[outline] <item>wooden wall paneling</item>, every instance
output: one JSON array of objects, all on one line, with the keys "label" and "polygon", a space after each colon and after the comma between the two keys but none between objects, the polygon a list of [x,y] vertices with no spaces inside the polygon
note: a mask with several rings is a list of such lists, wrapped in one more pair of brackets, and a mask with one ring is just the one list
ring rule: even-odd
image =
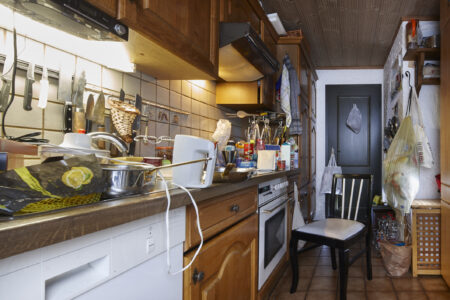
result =
[{"label": "wooden wall paneling", "polygon": [[99,9],[106,13],[112,17],[117,17],[118,3],[119,0],[105,0],[101,1],[95,0],[87,0],[87,2],[88,2]]},{"label": "wooden wall paneling", "polygon": [[450,186],[450,118],[448,117],[450,114],[450,23],[448,23],[441,32],[441,74],[440,97],[441,101],[440,106],[441,128],[440,132],[441,136],[441,151],[440,155],[441,165],[441,182]]}]

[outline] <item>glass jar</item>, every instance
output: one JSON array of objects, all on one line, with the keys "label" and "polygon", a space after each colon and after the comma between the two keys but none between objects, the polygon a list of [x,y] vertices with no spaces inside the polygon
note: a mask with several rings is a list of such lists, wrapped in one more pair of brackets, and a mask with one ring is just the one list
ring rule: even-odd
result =
[{"label": "glass jar", "polygon": [[170,165],[171,161],[172,163],[173,151],[173,147],[171,146],[160,146],[155,148],[156,150],[157,155],[155,156],[163,158],[163,165],[165,164],[164,161],[164,160],[168,160]]}]

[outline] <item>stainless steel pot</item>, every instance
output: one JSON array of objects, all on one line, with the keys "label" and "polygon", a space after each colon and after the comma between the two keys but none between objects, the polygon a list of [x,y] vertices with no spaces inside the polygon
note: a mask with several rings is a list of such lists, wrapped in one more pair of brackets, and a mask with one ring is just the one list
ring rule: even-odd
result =
[{"label": "stainless steel pot", "polygon": [[109,164],[105,165],[102,165],[103,173],[106,183],[106,187],[103,193],[103,198],[113,198],[128,195],[147,193],[151,191],[155,184],[156,173],[154,168],[135,165],[126,165]]}]

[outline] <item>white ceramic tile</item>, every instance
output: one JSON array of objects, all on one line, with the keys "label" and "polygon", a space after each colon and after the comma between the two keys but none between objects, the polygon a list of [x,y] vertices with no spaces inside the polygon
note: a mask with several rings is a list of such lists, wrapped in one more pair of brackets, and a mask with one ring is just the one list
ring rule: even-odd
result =
[{"label": "white ceramic tile", "polygon": [[200,103],[200,115],[206,117],[208,116],[208,105],[204,103]]},{"label": "white ceramic tile", "polygon": [[25,46],[23,50],[18,56],[18,58],[27,62],[32,62],[35,64],[42,66],[44,63],[44,44],[35,41],[27,38],[25,40]]},{"label": "white ceramic tile", "polygon": [[168,106],[170,105],[169,94],[169,90],[166,88],[158,86],[157,89],[157,103]]},{"label": "white ceramic tile", "polygon": [[157,82],[156,78],[147,74],[143,73],[141,75],[141,79],[145,81],[146,81],[156,84]]},{"label": "white ceramic tile", "polygon": [[200,135],[200,131],[197,129],[191,129],[191,135],[199,137]]},{"label": "white ceramic tile", "polygon": [[123,88],[126,94],[130,95],[134,97],[136,94],[140,94],[140,79],[137,78],[127,74],[124,74],[123,81]]},{"label": "white ceramic tile", "polygon": [[200,127],[200,119],[201,117],[197,115],[191,115],[191,128],[195,129],[199,129]]},{"label": "white ceramic tile", "polygon": [[86,82],[96,86],[101,86],[102,76],[102,69],[101,65],[92,62],[79,57],[77,58],[77,62],[76,69],[79,70],[84,70],[86,73]]},{"label": "white ceramic tile", "polygon": [[193,114],[197,114],[200,115],[200,104],[202,104],[198,101],[194,100],[192,100],[192,107],[191,105],[192,109],[191,111]]},{"label": "white ceramic tile", "polygon": [[173,139],[178,134],[180,134],[181,128],[180,130],[180,126],[174,125],[170,125],[170,135]]},{"label": "white ceramic tile", "polygon": [[200,133],[200,137],[205,139],[209,139],[209,132],[201,130]]},{"label": "white ceramic tile", "polygon": [[145,119],[151,120],[155,120],[156,116],[156,107],[151,105],[145,104],[143,104],[142,109],[142,117]]},{"label": "white ceramic tile", "polygon": [[[32,129],[20,128],[5,126],[6,133],[8,136],[17,137],[27,134],[33,133],[35,132],[39,132],[43,131],[40,129]],[[39,135],[35,137],[37,138],[41,138],[42,136],[43,135]],[[8,118],[7,116],[6,123],[7,125],[8,123]]]},{"label": "white ceramic tile", "polygon": [[176,125],[181,125],[181,117],[183,115],[175,112],[170,112],[170,123]]},{"label": "white ceramic tile", "polygon": [[119,92],[122,87],[122,77],[123,77],[122,73],[115,70],[109,69],[103,66],[102,71],[102,87],[105,88]]},{"label": "white ceramic tile", "polygon": [[6,44],[5,37],[5,30],[2,28],[0,28],[0,52],[1,54],[5,54],[6,52],[6,46],[5,42]]},{"label": "white ceramic tile", "polygon": [[209,122],[208,124],[208,119],[204,117],[200,117],[200,120],[199,129],[204,130],[208,130]]},{"label": "white ceramic tile", "polygon": [[141,79],[141,72],[136,70],[133,72],[129,72],[123,73],[131,76],[132,76],[136,78]]},{"label": "white ceramic tile", "polygon": [[181,109],[181,94],[178,93],[173,91],[170,91],[170,107],[178,109]]},{"label": "white ceramic tile", "polygon": [[191,112],[192,106],[192,102],[191,98],[188,97],[183,95],[182,97],[181,104],[181,108],[182,110],[187,112]]},{"label": "white ceramic tile", "polygon": [[[24,95],[25,81],[26,75],[26,71],[22,70],[17,70],[16,73],[15,90],[15,94],[18,95],[22,96]],[[12,93],[12,90],[9,92]]]},{"label": "white ceramic tile", "polygon": [[191,129],[187,127],[181,127],[180,134],[185,135],[191,135]]},{"label": "white ceramic tile", "polygon": [[44,134],[44,138],[50,140],[48,141],[52,144],[56,144],[57,145],[63,142],[64,136],[64,132],[60,131],[61,132],[51,131],[46,131],[45,129]]},{"label": "white ceramic tile", "polygon": [[156,84],[144,81],[141,81],[141,95],[143,99],[155,102],[157,101],[156,92],[157,94]]},{"label": "white ceramic tile", "polygon": [[164,123],[156,122],[156,129],[155,134],[157,137],[164,136],[169,136],[169,124]]},{"label": "white ceramic tile", "polygon": [[168,89],[170,88],[170,81],[168,80],[157,80],[157,85],[165,88]]},{"label": "white ceramic tile", "polygon": [[208,105],[208,117],[212,119],[217,119],[216,114],[216,108],[212,106]]},{"label": "white ceramic tile", "polygon": [[59,50],[49,46],[45,46],[45,60],[48,68],[56,70],[61,70],[59,69],[63,68],[74,74],[75,72],[75,56],[66,52]]},{"label": "white ceramic tile", "polygon": [[181,93],[181,80],[170,80],[170,90],[173,91],[178,92],[176,93]]},{"label": "white ceramic tile", "polygon": [[64,105],[49,102],[46,107],[44,111],[44,129],[63,130],[64,126]]},{"label": "white ceramic tile", "polygon": [[[49,78],[49,83],[48,100],[51,101],[59,101],[58,98],[58,81],[57,79]],[[40,88],[40,85],[39,86]]]},{"label": "white ceramic tile", "polygon": [[208,131],[210,131],[214,132],[217,126],[217,122],[214,120],[213,119],[209,119],[208,124]]},{"label": "white ceramic tile", "polygon": [[209,92],[208,95],[209,100],[208,101],[209,104],[216,107],[217,106],[216,101],[216,95],[213,93]]},{"label": "white ceramic tile", "polygon": [[198,100],[198,101],[202,101],[203,97],[203,89],[202,89],[199,87],[195,85],[192,85],[192,98]]},{"label": "white ceramic tile", "polygon": [[27,111],[23,110],[23,97],[19,96],[16,96],[14,101],[10,107],[6,116],[5,124],[9,126],[19,126],[35,128],[42,129],[42,116],[43,114],[41,109],[37,107],[38,100],[32,100],[32,111]]},{"label": "white ceramic tile", "polygon": [[[144,144],[141,140],[140,145],[140,154],[138,155],[145,157],[151,157],[155,156],[155,145],[150,143]],[[145,134],[145,128],[147,128],[147,134],[150,136],[155,136],[156,132],[156,123],[153,121],[146,122],[148,123],[143,122],[140,130],[140,134]]]},{"label": "white ceramic tile", "polygon": [[181,126],[190,127],[191,127],[191,125],[192,115],[188,115],[180,114],[180,122]]},{"label": "white ceramic tile", "polygon": [[170,113],[169,111],[165,109],[157,108],[156,115],[156,121],[165,123],[169,123],[170,121]]},{"label": "white ceramic tile", "polygon": [[189,81],[185,80],[182,80],[182,87],[181,85],[182,94],[188,97],[191,97],[192,93],[192,85]]}]

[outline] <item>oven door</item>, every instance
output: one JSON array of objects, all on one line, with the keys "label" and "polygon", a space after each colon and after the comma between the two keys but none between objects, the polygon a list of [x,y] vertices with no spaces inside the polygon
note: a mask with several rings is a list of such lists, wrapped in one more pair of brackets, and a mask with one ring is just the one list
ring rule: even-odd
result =
[{"label": "oven door", "polygon": [[260,289],[278,264],[287,251],[287,204],[288,198],[286,194],[279,197],[259,208],[259,260],[258,283],[258,289]]}]

